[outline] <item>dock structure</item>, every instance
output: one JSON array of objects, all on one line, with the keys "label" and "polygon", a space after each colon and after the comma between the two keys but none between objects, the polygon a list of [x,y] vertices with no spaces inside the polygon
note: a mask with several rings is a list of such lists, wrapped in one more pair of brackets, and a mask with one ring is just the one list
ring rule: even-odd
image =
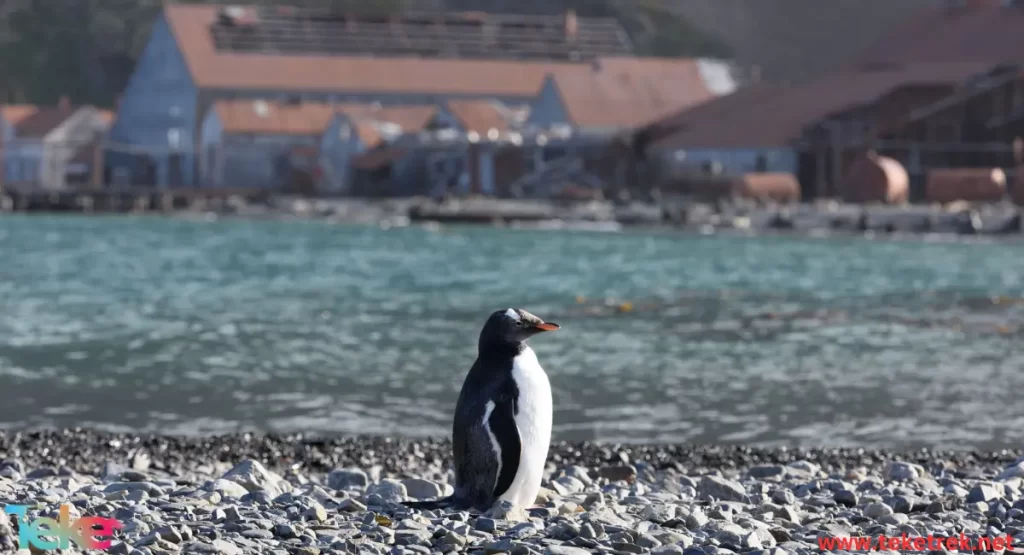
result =
[{"label": "dock structure", "polygon": [[68,212],[91,213],[165,213],[181,211],[222,211],[232,201],[239,200],[249,204],[267,202],[271,192],[247,189],[199,188],[146,188],[134,187],[121,189],[77,190],[50,191],[37,189],[0,188],[0,212]]}]

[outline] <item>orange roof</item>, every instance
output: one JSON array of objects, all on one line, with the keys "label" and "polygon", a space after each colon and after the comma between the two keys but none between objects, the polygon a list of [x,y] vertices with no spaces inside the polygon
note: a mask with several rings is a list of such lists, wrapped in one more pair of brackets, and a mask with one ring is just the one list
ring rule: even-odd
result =
[{"label": "orange roof", "polygon": [[311,103],[289,104],[260,100],[221,100],[215,102],[213,108],[220,120],[225,133],[273,134],[290,135],[317,135],[323,133],[335,110],[330,104]]},{"label": "orange roof", "polygon": [[640,126],[716,97],[703,80],[698,63],[694,60],[639,59],[604,59],[597,66],[583,65],[555,74],[555,82],[571,121],[577,126],[587,128],[615,128]]},{"label": "orange roof", "polygon": [[0,107],[0,114],[11,126],[16,126],[25,119],[35,114],[40,110],[40,106],[21,104],[5,104]]},{"label": "orange roof", "polygon": [[[167,4],[164,12],[188,66],[193,80],[198,87],[206,89],[305,90],[389,93],[415,92],[424,94],[534,97],[548,74],[578,73],[591,65],[585,63],[491,60],[439,59],[404,57],[375,57],[263,54],[217,51],[209,29],[217,18],[217,5]],[[676,94],[688,95],[690,87],[706,95],[700,75],[692,70],[694,62],[686,60],[619,58],[601,58],[602,63],[619,69],[616,74],[634,66],[644,76],[660,71],[669,73]],[[684,74],[693,82],[681,83],[678,78]],[[680,71],[672,69],[676,64],[687,68]]]},{"label": "orange roof", "polygon": [[494,102],[482,100],[461,101],[447,101],[448,109],[461,124],[466,131],[474,131],[485,135],[491,128],[501,131],[508,130],[509,123],[499,106]]},{"label": "orange roof", "polygon": [[357,122],[354,126],[357,135],[363,143],[368,149],[372,149],[378,146],[384,141],[381,133],[377,126],[373,122],[367,121],[363,121],[361,122]]}]

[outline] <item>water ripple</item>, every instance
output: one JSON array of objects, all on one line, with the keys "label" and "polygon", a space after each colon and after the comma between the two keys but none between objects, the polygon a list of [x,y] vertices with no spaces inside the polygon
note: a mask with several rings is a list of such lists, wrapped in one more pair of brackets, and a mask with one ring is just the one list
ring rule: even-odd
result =
[{"label": "water ripple", "polygon": [[[1023,384],[1024,248],[1016,242],[714,237],[632,232],[618,234],[465,228],[383,230],[308,222],[182,221],[144,218],[1,217],[0,226],[0,429],[28,425],[88,426],[190,434],[256,430],[424,435],[446,434],[461,380],[475,356],[475,336],[488,311],[518,305],[563,325],[563,332],[535,340],[534,347],[551,375],[556,397],[556,437],[570,439],[831,445],[995,447],[1017,445],[1024,439],[1024,412],[1015,401]],[[604,298],[632,302],[632,310],[622,311]]]}]

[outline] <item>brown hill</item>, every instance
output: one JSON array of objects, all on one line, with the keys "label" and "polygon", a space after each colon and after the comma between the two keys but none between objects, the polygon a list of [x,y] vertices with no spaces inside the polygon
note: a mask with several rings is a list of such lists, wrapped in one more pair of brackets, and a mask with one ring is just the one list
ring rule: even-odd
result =
[{"label": "brown hill", "polygon": [[850,59],[897,24],[924,8],[943,4],[943,0],[660,0],[664,5],[696,26],[714,35],[730,46],[741,69],[760,65],[763,78],[774,80],[800,80]]}]

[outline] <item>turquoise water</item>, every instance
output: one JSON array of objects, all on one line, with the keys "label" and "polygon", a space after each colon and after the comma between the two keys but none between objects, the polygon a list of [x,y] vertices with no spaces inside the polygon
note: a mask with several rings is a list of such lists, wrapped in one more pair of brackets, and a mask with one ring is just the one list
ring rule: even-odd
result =
[{"label": "turquoise water", "polygon": [[[607,233],[469,228],[399,228],[387,230],[313,222],[190,221],[152,218],[0,216],[0,426],[80,426],[185,433],[255,430],[423,435],[447,433],[458,388],[475,355],[476,333],[490,310],[516,305],[564,326],[562,331],[534,339],[533,345],[553,381],[557,438],[626,441],[740,442],[766,444],[908,446],[1019,446],[1024,437],[1024,408],[1017,402],[1024,387],[1024,352],[1017,329],[1024,321],[1024,244],[1010,242],[702,236],[647,232]],[[630,301],[632,311],[613,306]]]}]

